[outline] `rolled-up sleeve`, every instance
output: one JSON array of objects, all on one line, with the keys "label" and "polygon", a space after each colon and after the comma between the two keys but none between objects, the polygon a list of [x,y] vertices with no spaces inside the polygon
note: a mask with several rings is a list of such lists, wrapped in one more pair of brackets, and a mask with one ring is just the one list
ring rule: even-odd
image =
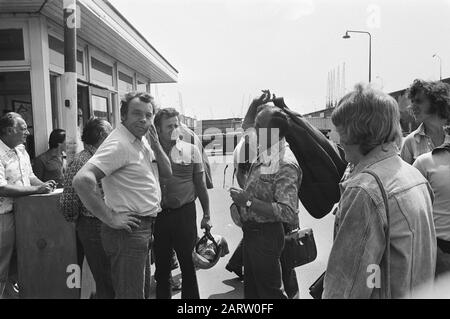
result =
[{"label": "rolled-up sleeve", "polygon": [[[376,204],[364,189],[357,187],[352,187],[345,190],[340,203],[339,214],[337,217],[338,223],[337,233],[332,248],[328,262],[324,284],[323,298],[370,298],[374,288],[367,282],[372,282],[371,278],[374,274],[374,269],[378,269],[385,249],[385,235],[382,218]],[[382,277],[378,271],[380,282]]]},{"label": "rolled-up sleeve", "polygon": [[288,164],[282,166],[277,174],[276,174],[274,182],[274,201],[272,202],[273,212],[276,218],[277,219],[283,222],[291,224],[297,223],[298,219],[298,191],[302,175],[301,169],[296,165],[292,164]]}]

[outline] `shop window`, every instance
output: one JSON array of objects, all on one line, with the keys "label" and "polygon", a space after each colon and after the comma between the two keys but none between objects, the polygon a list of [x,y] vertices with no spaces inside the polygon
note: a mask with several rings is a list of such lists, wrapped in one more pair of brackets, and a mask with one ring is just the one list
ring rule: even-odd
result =
[{"label": "shop window", "polygon": [[93,80],[106,84],[109,86],[113,86],[113,67],[104,63],[93,57],[91,57],[91,67],[92,65],[91,75]]},{"label": "shop window", "polygon": [[25,60],[24,42],[22,29],[0,29],[0,61],[18,61]]},{"label": "shop window", "polygon": [[23,71],[19,72],[0,72],[0,115],[10,112],[16,112],[21,114],[27,124],[30,134],[27,139],[26,148],[31,158],[34,158],[34,128],[32,108],[30,75],[28,71]]},{"label": "shop window", "polygon": [[137,91],[143,92],[147,92],[147,84],[143,82],[139,81],[137,83]]},{"label": "shop window", "polygon": [[[50,56],[51,62],[59,66],[63,67],[64,65],[64,42],[55,37],[54,37],[50,35],[48,37],[49,47],[50,49],[58,54],[55,58],[55,56],[51,54]],[[76,55],[76,69],[78,74],[83,75],[84,75],[84,55],[83,51],[77,50]]]},{"label": "shop window", "polygon": [[118,73],[119,77],[118,86],[119,92],[125,93],[128,92],[133,91],[133,78],[124,73],[119,71]]}]

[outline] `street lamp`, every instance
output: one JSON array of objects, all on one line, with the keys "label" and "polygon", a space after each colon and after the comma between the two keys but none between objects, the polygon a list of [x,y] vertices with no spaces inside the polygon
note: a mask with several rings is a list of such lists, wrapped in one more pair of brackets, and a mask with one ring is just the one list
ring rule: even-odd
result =
[{"label": "street lamp", "polygon": [[434,57],[432,58],[437,57],[439,59],[440,65],[440,80],[442,80],[442,60],[440,56],[439,55],[435,53],[435,55],[434,53],[432,57]]},{"label": "street lamp", "polygon": [[369,32],[365,31],[359,31],[351,30],[347,30],[344,36],[342,37],[345,39],[349,39],[350,37],[349,33],[363,33],[368,35],[369,37],[369,84],[371,81],[371,35]]}]

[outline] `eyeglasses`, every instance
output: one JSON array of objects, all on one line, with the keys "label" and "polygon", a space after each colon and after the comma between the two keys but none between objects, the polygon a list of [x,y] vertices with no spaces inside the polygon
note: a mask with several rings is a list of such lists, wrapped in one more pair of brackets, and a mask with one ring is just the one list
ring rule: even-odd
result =
[{"label": "eyeglasses", "polygon": [[[224,169],[223,182],[223,188],[228,190],[231,187],[227,184],[226,183],[226,172],[229,165],[230,164],[227,164]],[[234,186],[234,182],[236,170],[236,168],[234,168],[232,176],[232,181],[231,186]]]}]

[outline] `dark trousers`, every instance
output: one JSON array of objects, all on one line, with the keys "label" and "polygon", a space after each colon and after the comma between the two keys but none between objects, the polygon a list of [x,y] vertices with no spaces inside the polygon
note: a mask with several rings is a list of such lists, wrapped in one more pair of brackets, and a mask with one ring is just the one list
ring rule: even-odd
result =
[{"label": "dark trousers", "polygon": [[[298,281],[296,274],[295,269],[292,264],[284,253],[284,249],[281,254],[280,261],[282,272],[282,280],[285,291],[289,299],[291,299],[298,295],[299,291]],[[233,254],[228,263],[232,269],[241,269],[244,263],[243,260],[243,240],[241,240]],[[245,268],[244,273],[245,275]]]},{"label": "dark trousers", "polygon": [[141,222],[139,227],[134,229],[130,232],[123,230],[112,229],[105,224],[101,225],[101,235],[103,247],[110,261],[111,267],[111,273],[115,296],[116,299],[144,299],[144,287],[146,263],[149,257],[149,245],[152,234],[152,225],[154,221],[154,217],[140,217]]},{"label": "dark trousers", "polygon": [[101,237],[101,228],[102,222],[96,218],[92,218],[80,215],[80,216],[77,222],[77,236],[82,246],[88,263],[96,284],[96,299],[114,299],[114,291],[112,283],[111,270],[109,259],[106,254],[103,247]]},{"label": "dark trousers", "polygon": [[284,231],[282,223],[257,223],[247,222],[243,225],[244,239],[243,237],[244,257],[244,298],[249,299],[288,299],[284,291],[282,281],[282,274],[280,260],[281,255],[284,245]]},{"label": "dark trousers", "polygon": [[184,299],[199,299],[199,293],[198,286],[194,264],[192,258],[192,252],[194,248],[197,237],[196,214],[195,201],[176,209],[165,209],[160,213],[156,219],[154,231],[154,244],[155,264],[156,268],[155,272],[156,286],[156,298],[161,299],[171,299],[171,293],[170,276],[171,268],[172,250],[174,249],[177,255],[182,275],[182,290],[181,297]]}]

